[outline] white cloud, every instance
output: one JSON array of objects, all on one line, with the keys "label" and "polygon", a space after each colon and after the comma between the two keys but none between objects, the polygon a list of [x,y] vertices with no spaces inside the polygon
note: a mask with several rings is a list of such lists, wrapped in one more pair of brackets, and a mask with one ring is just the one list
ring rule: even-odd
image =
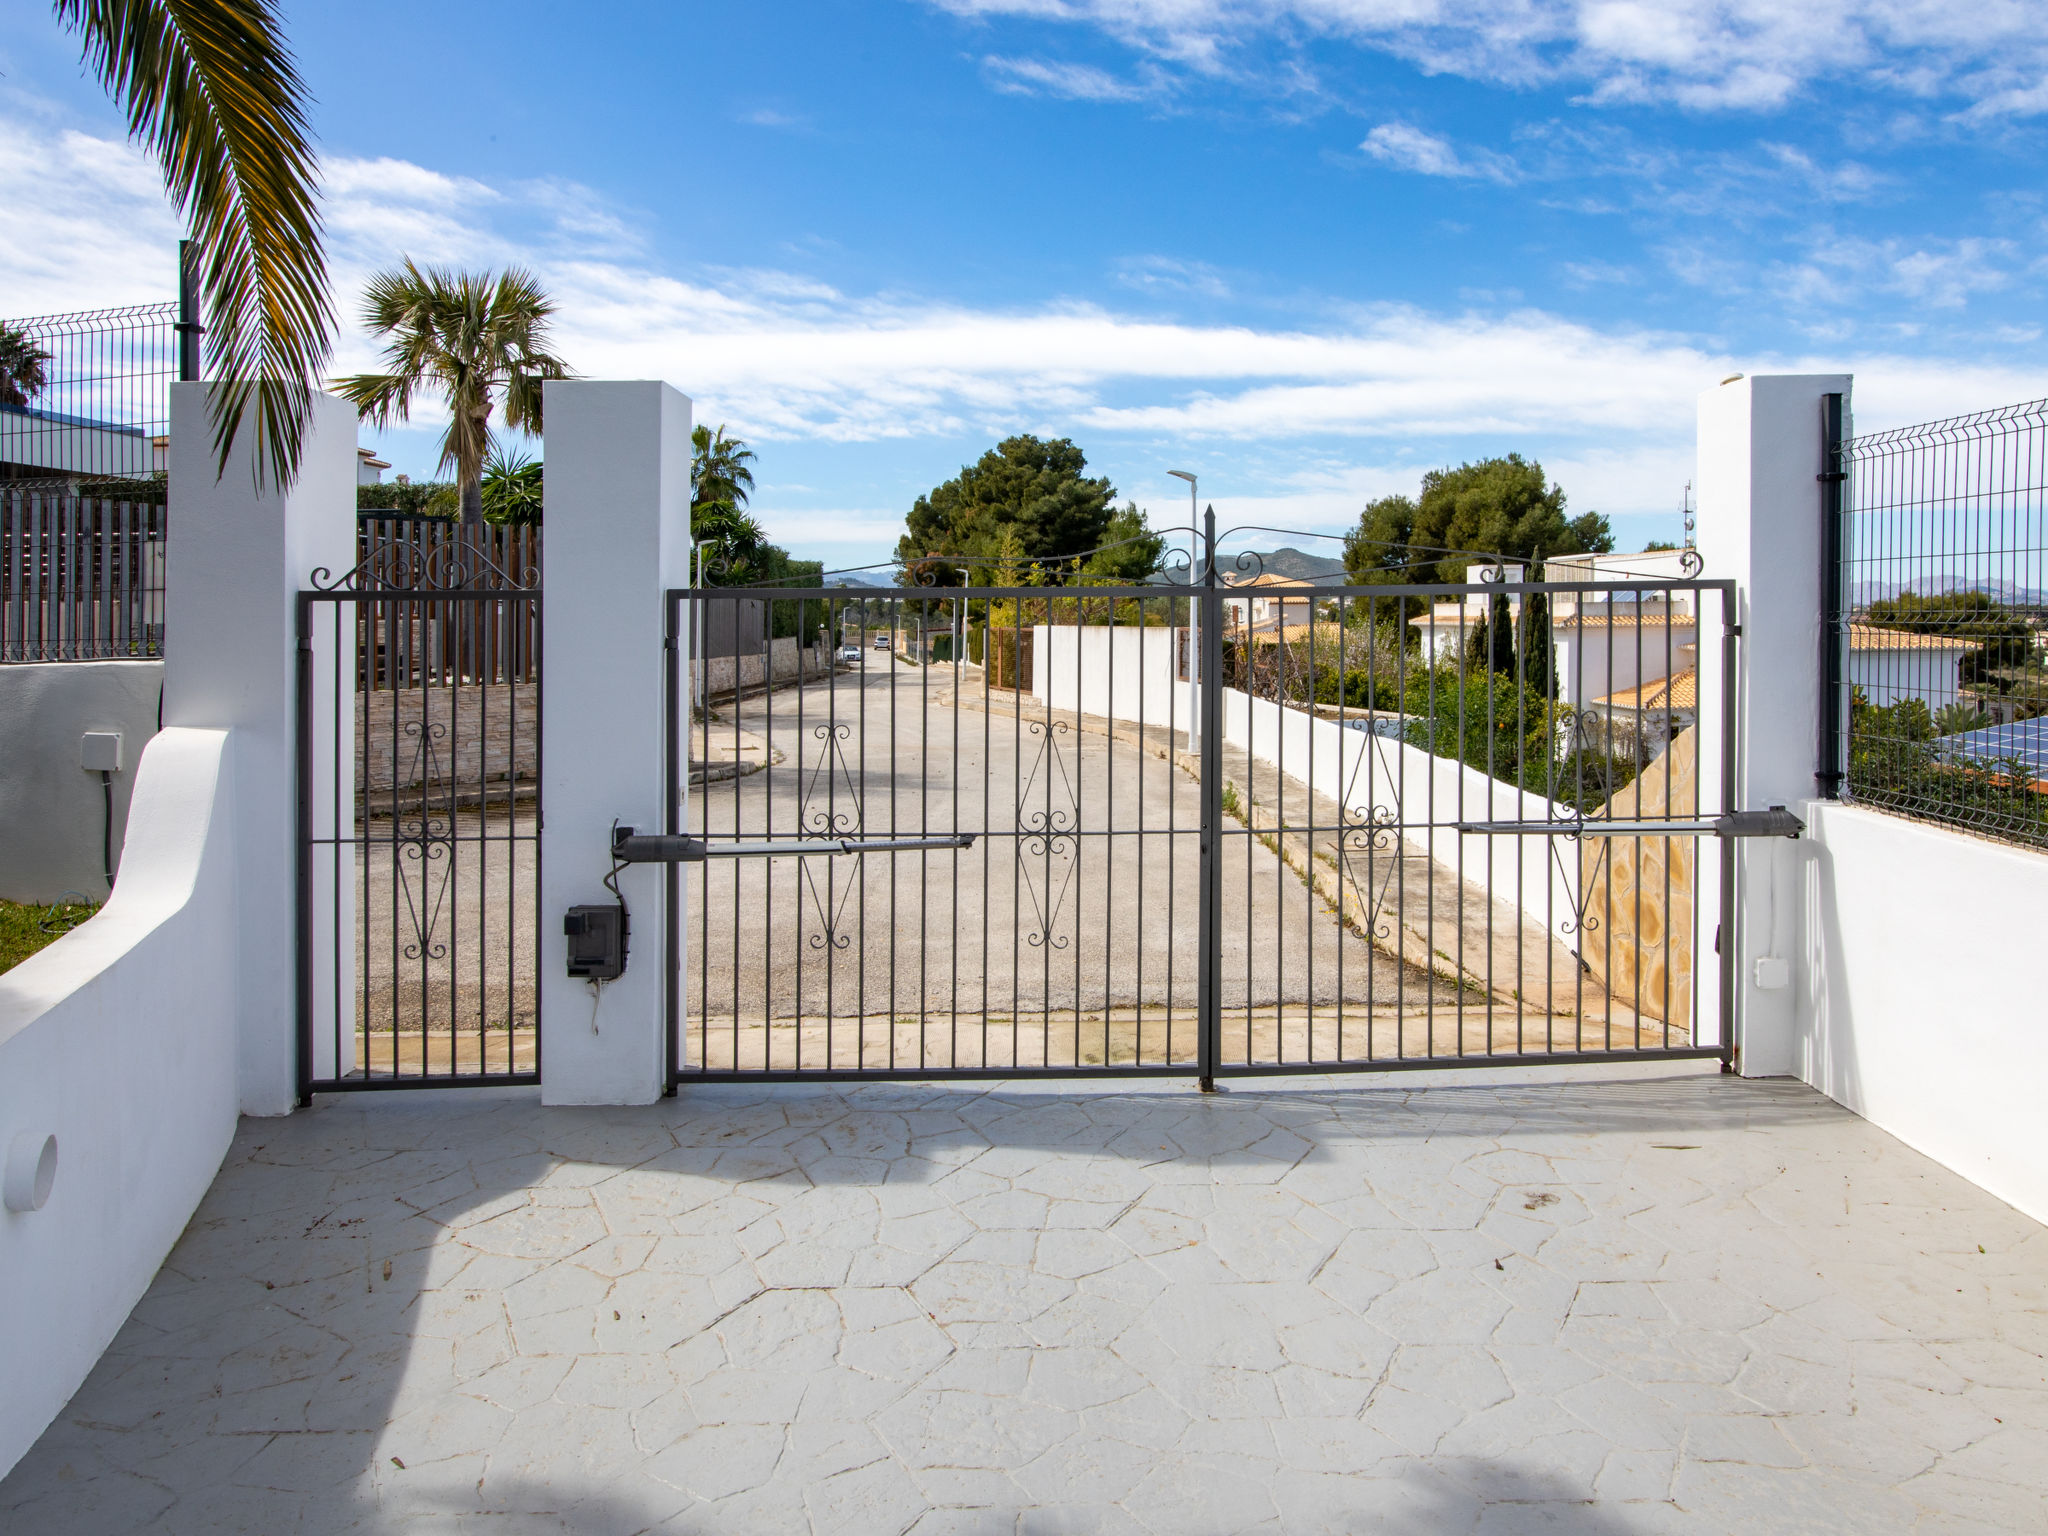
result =
[{"label": "white cloud", "polygon": [[1052,96],[1083,101],[1137,101],[1156,94],[1160,85],[1156,74],[1141,81],[1123,80],[1091,65],[1038,59],[989,56],[982,62],[996,88],[1016,94]]},{"label": "white cloud", "polygon": [[1205,298],[1220,299],[1230,297],[1230,288],[1220,273],[1207,263],[1159,255],[1125,257],[1116,266],[1116,279],[1125,286],[1147,293],[1186,293]]},{"label": "white cloud", "polygon": [[1431,176],[1460,179],[1483,179],[1504,183],[1514,180],[1514,162],[1491,151],[1479,150],[1463,155],[1448,141],[1406,123],[1390,122],[1375,127],[1359,147],[1370,157],[1397,169]]},{"label": "white cloud", "polygon": [[2001,290],[2010,284],[2020,251],[2011,241],[1973,237],[1917,245],[1897,238],[1874,241],[1827,232],[1812,240],[1806,261],[1777,267],[1772,274],[1773,285],[1788,299],[1801,304],[1843,305],[1865,301],[1872,292],[1895,295],[1932,309],[1962,308],[1974,294]]},{"label": "white cloud", "polygon": [[2048,42],[2037,0],[1980,0],[1965,8],[1939,0],[931,0],[957,14],[1009,16],[1090,25],[1141,51],[1198,71],[1224,73],[1254,44],[1304,35],[1336,38],[1411,60],[1427,71],[1514,85],[1561,81],[1582,86],[1595,98],[1668,102],[1695,109],[1773,109],[1821,78],[1848,78],[1913,97],[1952,97],[1977,117],[2048,112]]},{"label": "white cloud", "polygon": [[[2048,393],[2044,369],[1888,355],[1734,355],[1693,338],[1650,330],[1593,326],[1531,309],[1444,314],[1397,306],[1337,307],[1288,328],[1150,318],[1068,300],[990,309],[905,294],[849,294],[809,276],[769,270],[667,272],[604,232],[631,224],[577,187],[435,188],[431,172],[397,163],[340,162],[330,170],[330,259],[342,315],[351,316],[363,277],[404,250],[469,265],[530,264],[558,300],[560,349],[590,377],[671,378],[695,398],[700,414],[759,442],[846,443],[983,438],[1019,430],[1083,435],[1097,458],[1139,463],[1204,445],[1210,461],[1296,507],[1290,521],[1321,516],[1373,476],[1464,453],[1528,447],[1603,489],[1574,501],[1609,511],[1661,511],[1690,451],[1696,391],[1730,372],[1857,370],[1859,419],[1867,426],[1925,419]],[[0,188],[14,217],[0,225],[0,286],[17,314],[168,296],[176,228],[153,189],[153,173],[119,142],[0,121]],[[1930,305],[1991,285],[2010,253],[1992,241],[1918,247],[1828,245],[1853,255],[1851,276]],[[809,512],[763,500],[777,527],[865,538],[888,514]],[[336,371],[365,367],[374,352],[366,336],[348,330],[339,344]],[[1324,480],[1294,484],[1258,466],[1313,456]],[[1136,269],[1201,282],[1207,269],[1153,257]]]}]

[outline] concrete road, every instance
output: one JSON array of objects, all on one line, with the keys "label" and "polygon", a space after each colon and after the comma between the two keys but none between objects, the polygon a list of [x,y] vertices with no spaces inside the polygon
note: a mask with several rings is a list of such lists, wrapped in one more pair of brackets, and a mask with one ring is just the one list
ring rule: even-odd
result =
[{"label": "concrete road", "polygon": [[[970,834],[968,849],[710,860],[687,878],[689,1058],[706,1065],[1077,1066],[1186,1060],[1194,1053],[1200,885],[1199,786],[1145,747],[983,693],[973,668],[956,696],[951,667],[917,668],[873,654],[865,667],[815,686],[742,703],[693,737],[692,757],[709,756],[721,732],[746,731],[769,742],[780,761],[746,779],[693,789],[688,824],[717,842],[829,837],[861,842]],[[1217,984],[1227,1024],[1252,1052],[1277,1050],[1290,1035],[1333,1050],[1340,1024],[1360,1048],[1371,1016],[1456,1007],[1462,989],[1373,948],[1258,839],[1243,829],[1226,844]]]}]

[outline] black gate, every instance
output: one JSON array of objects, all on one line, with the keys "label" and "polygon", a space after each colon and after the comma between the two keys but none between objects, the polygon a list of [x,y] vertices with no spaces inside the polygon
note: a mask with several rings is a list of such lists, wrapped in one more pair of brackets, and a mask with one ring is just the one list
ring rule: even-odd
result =
[{"label": "black gate", "polygon": [[[669,593],[671,823],[686,861],[670,868],[667,944],[673,1081],[836,1077],[1195,1076],[1722,1056],[1731,1043],[1719,926],[1733,919],[1728,843],[1733,748],[1727,708],[1735,641],[1730,583],[1700,580],[1690,551],[1624,562],[1552,561],[1539,581],[1503,565],[1464,585],[1325,586],[1265,576],[1255,558],[1198,561],[1169,584],[692,589]],[[691,643],[749,631],[734,605],[767,610],[750,646]]]},{"label": "black gate", "polygon": [[338,580],[319,570],[298,600],[298,887],[297,1010],[300,1102],[316,1091],[538,1082],[541,1009],[536,978],[541,799],[540,593],[537,529],[397,529],[365,524],[363,561]]}]

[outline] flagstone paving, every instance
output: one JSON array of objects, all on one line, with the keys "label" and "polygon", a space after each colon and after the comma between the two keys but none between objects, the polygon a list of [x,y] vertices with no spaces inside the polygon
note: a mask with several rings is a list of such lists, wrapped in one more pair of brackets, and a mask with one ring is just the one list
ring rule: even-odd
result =
[{"label": "flagstone paving", "polygon": [[647,1110],[542,1110],[528,1095],[405,1094],[332,1101],[285,1121],[247,1121],[211,1193],[149,1293],[70,1406],[0,1487],[0,1528],[11,1533],[183,1532],[1172,1533],[1296,1532],[2037,1531],[2048,1529],[2048,1237],[2042,1228],[1801,1086],[1698,1076],[1550,1085],[1318,1080],[1229,1091],[834,1085],[699,1089]]}]

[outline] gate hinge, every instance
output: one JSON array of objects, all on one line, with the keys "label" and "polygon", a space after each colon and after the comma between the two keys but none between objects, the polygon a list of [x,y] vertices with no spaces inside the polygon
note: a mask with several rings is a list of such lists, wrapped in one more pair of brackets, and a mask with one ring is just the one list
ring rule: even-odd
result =
[{"label": "gate hinge", "polygon": [[1825,483],[1834,483],[1844,481],[1848,478],[1847,471],[1828,471],[1817,473],[1816,480]]}]

